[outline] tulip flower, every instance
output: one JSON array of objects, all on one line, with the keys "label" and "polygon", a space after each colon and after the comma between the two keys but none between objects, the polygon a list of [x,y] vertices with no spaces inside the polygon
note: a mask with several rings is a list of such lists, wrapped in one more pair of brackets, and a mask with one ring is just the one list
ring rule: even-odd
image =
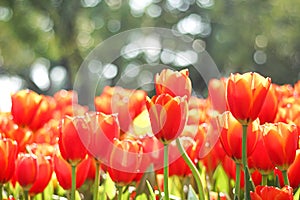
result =
[{"label": "tulip flower", "polygon": [[220,113],[222,113],[227,110],[226,99],[226,79],[224,78],[220,79],[211,79],[208,84],[208,88],[209,98],[212,104],[213,109],[219,112]]},{"label": "tulip flower", "polygon": [[24,126],[28,126],[31,130],[36,130],[43,126],[46,122],[50,120],[55,107],[55,103],[51,102],[51,98],[41,95],[29,90],[21,90],[11,96],[12,101],[12,105],[11,112],[14,121],[19,125]]},{"label": "tulip flower", "polygon": [[[242,156],[242,126],[233,116],[229,111],[226,111],[226,112],[219,116],[218,115],[217,121],[219,126],[220,132],[220,140],[227,155],[233,159],[238,162],[241,162]],[[247,155],[250,156],[254,150],[256,146],[257,142],[259,138],[259,123],[258,121],[254,121],[249,127],[248,125],[247,136]]]},{"label": "tulip flower", "polygon": [[126,89],[119,87],[112,87],[106,86],[103,90],[102,94],[94,98],[95,107],[96,111],[108,114],[118,113],[118,119],[120,124],[120,128],[123,133],[128,131],[134,118],[138,116],[145,108],[145,101],[147,94],[144,90],[132,90]]},{"label": "tulip flower", "polygon": [[259,138],[256,146],[253,152],[249,158],[248,159],[249,168],[252,169],[252,168],[258,170],[262,173],[263,178],[263,182],[262,185],[266,185],[267,183],[267,178],[268,174],[274,170],[275,166],[270,159],[265,146],[262,136],[262,132],[260,130],[259,137]]},{"label": "tulip flower", "polygon": [[88,132],[89,130],[83,118],[84,117],[73,117],[65,116],[61,122],[61,126],[60,124],[59,129],[60,134],[58,143],[59,147],[62,157],[72,165],[77,165],[82,159],[86,158],[87,152],[86,146],[88,145],[90,140],[90,136]]},{"label": "tulip flower", "polygon": [[255,192],[251,192],[251,200],[293,200],[293,190],[292,188],[288,186],[284,186],[282,189],[271,186],[258,186],[255,188]]},{"label": "tulip flower", "polygon": [[0,173],[0,199],[2,199],[2,193],[3,185],[6,183],[13,177],[15,169],[15,162],[17,155],[17,151],[18,149],[16,141],[6,138],[1,138],[1,134],[0,137],[0,164],[1,168]]},{"label": "tulip flower", "polygon": [[248,124],[253,121],[257,118],[261,109],[263,105],[268,91],[271,84],[271,78],[265,78],[257,73],[249,72],[244,74],[231,74],[228,80],[227,85],[227,92],[226,94],[228,106],[229,109],[233,115],[240,123],[244,124]]},{"label": "tulip flower", "polygon": [[10,114],[6,114],[2,116],[1,117],[1,124],[0,131],[4,133],[5,137],[9,138],[16,141],[18,144],[18,152],[24,152],[25,150],[26,145],[32,143],[33,133],[27,126],[20,126],[15,123],[12,119],[12,117]]},{"label": "tulip flower", "polygon": [[267,122],[269,123],[273,123],[276,117],[278,109],[278,99],[276,95],[274,85],[273,87],[272,83],[267,94],[263,105],[258,116],[260,121],[260,124],[263,124]]},{"label": "tulip flower", "polygon": [[27,200],[29,196],[28,192],[29,190],[37,179],[38,175],[38,167],[37,158],[35,155],[31,154],[19,154],[17,159],[16,162],[16,166],[15,175],[16,181],[20,184],[24,191],[24,195],[26,200]]},{"label": "tulip flower", "polygon": [[51,179],[53,170],[53,167],[51,157],[39,156],[37,157],[38,171],[37,176],[35,181],[29,190],[29,194],[33,196],[39,193],[43,192],[46,187]]},{"label": "tulip flower", "polygon": [[[235,160],[236,166],[236,174],[237,180],[240,180],[240,168],[242,164],[244,168],[246,188],[248,188],[250,177],[250,173],[246,162],[247,156],[250,156],[254,149],[256,145],[259,135],[259,124],[258,120],[254,121],[248,126],[242,126],[232,115],[229,111],[227,111],[221,115],[217,117],[220,130],[220,140],[227,155]],[[237,182],[235,190],[236,191],[235,195],[236,199],[239,195],[239,185]],[[250,194],[247,189],[245,194],[248,198]]]},{"label": "tulip flower", "polygon": [[[58,181],[61,187],[66,190],[70,190],[72,186],[72,178],[71,167],[68,162],[63,159],[60,155],[54,155],[54,170]],[[91,158],[88,157],[86,158],[80,162],[76,168],[76,189],[80,188],[86,179],[88,174],[89,169],[91,162]]]},{"label": "tulip flower", "polygon": [[88,145],[88,150],[91,155],[96,161],[95,177],[96,177],[94,185],[94,194],[93,196],[94,200],[98,200],[99,171],[100,165],[100,161],[107,163],[109,162],[109,156],[108,156],[111,151],[113,147],[113,143],[114,139],[119,138],[120,134],[120,129],[118,120],[116,115],[107,115],[99,112],[95,113],[92,112],[85,115],[84,120],[88,129],[87,135],[89,133],[90,141]]},{"label": "tulip flower", "polygon": [[[97,161],[101,161],[105,163],[109,163],[109,159],[107,156],[112,149],[114,140],[120,137],[120,130],[119,123],[117,117],[117,115],[107,115],[103,113],[99,112],[91,112],[87,114],[86,115],[84,119],[84,120],[88,129],[87,135],[88,134],[89,134],[90,140],[89,144],[87,148],[92,157],[94,157]],[[107,148],[99,148],[105,146]]]},{"label": "tulip flower", "polygon": [[117,138],[114,142],[114,147],[110,155],[110,162],[108,167],[107,165],[107,170],[110,176],[115,183],[119,186],[123,186],[127,185],[132,182],[136,175],[139,171],[140,164],[143,150],[141,144],[138,143],[138,141],[128,139],[122,140],[118,140]]},{"label": "tulip flower", "polygon": [[15,161],[17,157],[17,151],[18,149],[16,141],[13,140],[8,138],[0,138],[0,164],[1,168],[0,173],[0,186],[4,184],[9,181],[12,177],[14,173],[15,167]]},{"label": "tulip flower", "polygon": [[296,153],[296,157],[294,161],[290,166],[288,169],[288,176],[290,184],[290,186],[296,189],[297,188],[300,186],[300,169],[299,171],[300,167],[300,149],[297,149]]},{"label": "tulip flower", "polygon": [[173,97],[168,94],[155,95],[152,99],[148,98],[146,104],[148,110],[152,129],[154,136],[165,144],[169,143],[180,135],[186,123],[187,117],[188,105],[185,98],[179,97]]},{"label": "tulip flower", "polygon": [[179,71],[175,71],[168,69],[163,69],[160,74],[156,74],[155,79],[155,83],[156,93],[157,95],[164,94],[168,94],[173,97],[179,96],[184,97],[185,95],[188,101],[191,95],[192,87],[191,81],[188,76],[189,76],[189,72],[188,69],[186,69]]},{"label": "tulip flower", "polygon": [[286,171],[293,162],[295,158],[296,152],[297,147],[298,149],[298,133],[296,125],[292,124],[288,124],[280,122],[276,123],[265,123],[263,130],[263,138],[266,149],[270,158],[274,165],[280,169],[283,173],[285,180],[285,184],[288,185],[288,181]]}]

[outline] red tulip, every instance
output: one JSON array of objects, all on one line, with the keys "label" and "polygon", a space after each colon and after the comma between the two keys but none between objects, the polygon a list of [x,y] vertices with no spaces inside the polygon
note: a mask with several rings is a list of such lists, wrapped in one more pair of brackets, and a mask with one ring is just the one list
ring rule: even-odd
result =
[{"label": "red tulip", "polygon": [[227,110],[226,99],[226,81],[228,81],[224,78],[219,79],[211,79],[208,84],[208,89],[209,95],[208,95],[210,100],[212,104],[213,109],[218,111],[221,113],[222,113]]},{"label": "red tulip", "polygon": [[191,95],[192,87],[191,81],[188,76],[189,76],[189,72],[188,69],[186,69],[179,71],[175,71],[168,69],[163,69],[160,74],[156,74],[155,79],[155,86],[157,95],[164,94],[168,94],[173,97],[179,96],[184,97],[185,95],[188,101]]},{"label": "red tulip", "polygon": [[293,200],[293,190],[291,187],[287,186],[283,187],[282,189],[271,186],[258,186],[255,188],[255,192],[250,191],[251,199],[252,200]]},{"label": "red tulip", "polygon": [[288,168],[293,162],[295,158],[296,150],[298,147],[298,134],[296,125],[283,123],[281,122],[280,122],[272,124],[273,123],[267,123],[264,125],[263,132],[263,138],[266,149],[270,158],[274,165],[280,169],[281,170],[287,170]]},{"label": "red tulip", "polygon": [[52,116],[52,112],[54,111],[55,106],[56,105],[51,102],[50,98],[38,94],[32,91],[28,90],[21,90],[11,96],[12,102],[12,106],[11,111],[13,118],[14,121],[19,125],[23,126],[27,126],[33,130],[36,130],[43,126],[46,122],[50,120]]},{"label": "red tulip", "polygon": [[147,95],[145,91],[141,90],[132,90],[126,89],[119,87],[112,87],[106,86],[103,90],[102,94],[100,96],[96,97],[94,101],[95,105],[96,111],[102,112],[108,114],[118,113],[118,118],[120,125],[121,131],[125,133],[128,131],[131,124],[134,118],[140,114],[145,108],[145,100]]},{"label": "red tulip", "polygon": [[271,160],[270,159],[265,146],[264,143],[262,136],[262,132],[260,130],[259,137],[259,138],[256,146],[252,154],[248,159],[248,164],[250,169],[253,168],[258,170],[263,174],[268,174],[273,171],[275,167]]},{"label": "red tulip", "polygon": [[151,123],[152,130],[155,137],[161,141],[166,144],[177,138],[181,134],[186,123],[187,118],[188,106],[186,99],[178,96],[177,97],[173,97],[168,94],[155,95],[152,99],[148,98],[146,103]]},{"label": "red tulip", "polygon": [[53,116],[56,119],[60,119],[64,117],[66,115],[71,116],[75,116],[82,115],[89,110],[88,109],[86,106],[82,106],[78,104],[78,96],[76,92],[75,91],[71,91],[61,90],[54,94],[54,99],[56,103],[56,107]]},{"label": "red tulip", "polygon": [[146,136],[142,138],[141,137],[140,141],[143,148],[142,160],[140,168],[141,170],[141,172],[145,172],[152,163],[155,170],[163,168],[163,163],[161,160],[163,157],[163,145],[156,137],[152,136]]},{"label": "red tulip", "polygon": [[[91,155],[98,161],[103,161],[101,162],[107,163],[109,162],[109,158],[107,156],[112,149],[113,147],[113,142],[115,138],[119,138],[120,134],[120,130],[118,120],[116,115],[108,115],[98,112],[96,113],[92,113],[86,114],[85,118],[84,119],[88,128],[88,133],[86,133],[90,135],[90,142],[88,145],[88,150]],[[106,147],[104,148],[98,148],[100,147]]]},{"label": "red tulip", "polygon": [[290,166],[288,169],[288,176],[290,184],[291,187],[296,188],[300,186],[300,169],[299,171],[300,167],[300,150],[299,148],[296,152],[296,157],[294,161]]},{"label": "red tulip", "polygon": [[37,179],[38,171],[38,167],[37,158],[35,155],[31,154],[19,154],[18,158],[16,161],[16,169],[15,173],[16,179],[23,188],[25,190],[29,190],[36,180]]},{"label": "red tulip", "polygon": [[[232,158],[236,161],[239,160],[241,161],[242,157],[242,126],[232,115],[228,110],[220,116],[218,116],[218,122],[220,130],[220,140],[227,155]],[[257,142],[259,137],[259,125],[258,121],[253,121],[252,124],[248,126],[247,135],[247,156],[250,156],[255,148]]]},{"label": "red tulip", "polygon": [[[70,164],[65,161],[60,155],[55,155],[54,158],[54,170],[58,181],[60,186],[64,189],[67,190],[71,189],[72,184],[71,171],[72,170]],[[91,161],[91,158],[88,157],[86,158],[80,162],[76,168],[76,189],[80,188],[86,179],[87,177]]]},{"label": "red tulip", "polygon": [[31,187],[29,191],[30,196],[31,195],[35,195],[39,193],[43,192],[46,187],[51,179],[53,170],[53,167],[51,157],[40,156],[39,155],[37,159],[38,167],[38,171],[37,176],[35,181]]},{"label": "red tulip", "polygon": [[137,142],[138,141],[125,139],[126,140],[120,140],[116,139],[114,142],[114,148],[111,153],[110,156],[110,162],[108,167],[107,165],[107,170],[112,180],[117,184],[122,186],[127,185],[133,181],[136,176],[140,171],[139,169],[141,160],[142,148],[140,144]]},{"label": "red tulip", "polygon": [[6,114],[6,115],[1,116],[1,124],[0,131],[4,133],[6,137],[16,141],[18,145],[18,151],[20,152],[24,152],[25,150],[26,145],[32,143],[33,136],[33,132],[27,127],[17,125],[12,119],[12,117],[10,114]]},{"label": "red tulip", "polygon": [[268,91],[271,83],[271,78],[265,78],[257,73],[249,72],[244,74],[231,74],[228,80],[227,85],[227,92],[226,94],[228,106],[229,109],[233,115],[239,122],[243,124],[247,124],[253,121],[257,118],[265,100]]},{"label": "red tulip", "polygon": [[270,123],[274,122],[277,114],[278,108],[278,99],[276,95],[274,85],[273,87],[272,83],[267,94],[263,105],[258,116],[260,121],[260,124],[263,124],[267,122]]},{"label": "red tulip", "polygon": [[16,141],[10,139],[2,138],[0,140],[0,164],[1,168],[0,173],[0,183],[1,185],[6,183],[7,182],[13,177],[15,168],[15,162],[17,155],[17,151],[18,149]]},{"label": "red tulip", "polygon": [[87,152],[86,146],[88,145],[90,140],[90,136],[88,132],[89,130],[83,118],[84,117],[73,117],[65,116],[63,119],[59,128],[60,134],[59,140],[58,142],[60,151],[63,158],[73,165],[75,165],[85,158],[86,158]]}]

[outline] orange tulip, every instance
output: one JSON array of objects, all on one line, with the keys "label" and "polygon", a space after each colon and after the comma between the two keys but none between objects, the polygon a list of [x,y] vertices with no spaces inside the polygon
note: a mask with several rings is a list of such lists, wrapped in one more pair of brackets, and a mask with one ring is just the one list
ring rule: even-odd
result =
[{"label": "orange tulip", "polygon": [[[236,161],[241,160],[242,158],[242,126],[232,115],[229,111],[226,111],[226,112],[219,116],[218,117],[218,123],[220,130],[220,140],[227,155]],[[251,125],[248,126],[247,135],[247,156],[250,156],[254,150],[259,137],[259,125],[258,121],[254,121]]]},{"label": "orange tulip", "polygon": [[28,144],[32,143],[33,133],[27,126],[23,127],[25,126],[18,125],[12,120],[12,116],[10,114],[6,114],[6,115],[1,116],[0,122],[1,124],[0,131],[4,133],[6,137],[16,141],[18,145],[18,151],[20,152],[24,152],[27,144]]},{"label": "orange tulip", "polygon": [[1,185],[6,183],[7,182],[13,177],[15,168],[15,162],[17,155],[17,151],[18,149],[16,141],[10,139],[2,138],[0,140],[0,164],[1,168],[0,173],[0,183]]},{"label": "orange tulip", "polygon": [[19,125],[24,126],[28,126],[31,130],[36,130],[43,126],[46,122],[50,120],[55,107],[55,104],[50,97],[48,97],[41,95],[29,90],[21,90],[11,96],[12,101],[12,105],[11,112],[14,121]]},{"label": "orange tulip", "polygon": [[61,154],[64,159],[73,165],[77,164],[86,157],[87,153],[87,149],[85,148],[89,145],[90,139],[89,130],[83,118],[84,117],[73,117],[65,116],[62,121],[60,126],[59,127],[60,135],[58,143]]},{"label": "orange tulip", "polygon": [[156,74],[155,79],[155,86],[157,95],[162,94],[168,94],[172,96],[172,97],[181,96],[181,97],[186,96],[189,101],[190,95],[191,97],[192,86],[191,81],[188,76],[189,76],[189,72],[188,69],[180,70],[182,71],[175,71],[168,69],[163,69],[160,74]]},{"label": "orange tulip", "polygon": [[278,167],[281,170],[287,170],[288,168],[293,162],[295,158],[296,152],[297,147],[298,149],[298,133],[296,125],[283,123],[281,122],[277,122],[279,123],[266,123],[263,127],[263,138],[266,149],[270,158],[274,165]]},{"label": "orange tulip", "polygon": [[120,125],[121,131],[125,133],[128,131],[131,124],[134,118],[140,114],[145,108],[145,101],[147,94],[144,90],[132,90],[126,89],[119,87],[112,87],[106,86],[103,90],[102,94],[94,99],[96,111],[102,112],[108,114],[118,113],[118,118]]},{"label": "orange tulip", "polygon": [[255,192],[250,191],[251,199],[252,200],[293,200],[293,190],[291,187],[287,186],[286,186],[281,189],[275,187],[269,186],[258,186],[255,188]]},{"label": "orange tulip", "polygon": [[164,143],[167,144],[178,137],[182,132],[187,120],[188,105],[186,99],[178,96],[177,97],[173,97],[168,94],[155,95],[152,99],[148,98],[146,104],[148,110],[152,129],[154,136]]},{"label": "orange tulip", "polygon": [[271,78],[265,78],[257,73],[249,72],[244,74],[231,74],[228,80],[227,85],[227,91],[226,95],[227,99],[228,107],[231,112],[236,119],[241,123],[245,125],[253,121],[257,118],[265,100],[268,91],[271,83]]}]

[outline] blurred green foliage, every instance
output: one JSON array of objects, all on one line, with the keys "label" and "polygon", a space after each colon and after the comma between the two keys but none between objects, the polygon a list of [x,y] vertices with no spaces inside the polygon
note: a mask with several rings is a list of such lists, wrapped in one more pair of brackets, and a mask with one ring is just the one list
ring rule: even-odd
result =
[{"label": "blurred green foliage", "polygon": [[199,41],[201,45],[211,56],[216,63],[222,75],[226,76],[233,72],[257,71],[266,76],[271,77],[273,81],[279,84],[296,82],[300,76],[300,3],[296,0],[253,0],[249,1],[241,0],[166,0],[75,0],[0,0],[0,73],[19,76],[27,82],[26,87],[45,93],[54,93],[56,88],[47,87],[42,89],[36,85],[30,76],[31,69],[36,60],[41,58],[48,63],[46,67],[49,71],[56,66],[63,66],[67,71],[66,81],[58,87],[71,88],[75,75],[83,60],[92,49],[107,38],[123,31],[140,27],[162,27],[177,30]]}]

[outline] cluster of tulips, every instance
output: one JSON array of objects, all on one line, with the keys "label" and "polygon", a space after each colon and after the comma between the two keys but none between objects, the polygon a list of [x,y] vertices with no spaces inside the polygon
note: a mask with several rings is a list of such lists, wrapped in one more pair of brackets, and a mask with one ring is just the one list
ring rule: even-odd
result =
[{"label": "cluster of tulips", "polygon": [[[62,90],[51,96],[41,95],[29,90],[21,90],[11,95],[12,105],[9,113],[0,112],[0,199],[60,199],[64,197],[70,199],[181,199],[252,199],[256,200],[277,199],[294,199],[300,184],[300,145],[299,141],[300,119],[300,81],[294,85],[277,85],[271,82],[270,78],[266,78],[257,73],[232,74],[229,78],[211,79],[208,85],[208,98],[204,99],[192,96],[192,83],[187,69],[180,71],[165,69],[155,76],[156,95],[150,98],[145,91],[106,86],[101,94],[94,99],[95,111],[83,105],[79,105],[76,92]],[[216,178],[214,174],[217,168],[223,168],[230,180],[228,184],[231,189],[227,193],[214,187]],[[175,184],[173,177],[179,177],[180,184]],[[109,182],[113,187],[108,188]]]}]

